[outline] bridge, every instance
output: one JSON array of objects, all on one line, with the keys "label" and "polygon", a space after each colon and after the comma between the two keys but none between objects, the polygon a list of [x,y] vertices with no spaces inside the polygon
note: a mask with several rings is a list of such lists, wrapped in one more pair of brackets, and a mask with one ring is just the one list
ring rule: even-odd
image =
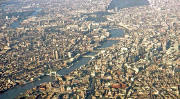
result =
[{"label": "bridge", "polygon": [[60,75],[55,71],[50,71],[48,75],[51,76],[57,77],[60,76],[62,75]]},{"label": "bridge", "polygon": [[95,58],[95,55],[85,55],[81,57],[90,58]]},{"label": "bridge", "polygon": [[124,39],[120,37],[118,38],[109,38],[106,40],[122,40]]},{"label": "bridge", "polygon": [[56,71],[50,71],[49,75],[51,76],[55,76],[56,78]]},{"label": "bridge", "polygon": [[96,50],[99,52],[102,50],[105,50],[107,48],[97,48]]}]

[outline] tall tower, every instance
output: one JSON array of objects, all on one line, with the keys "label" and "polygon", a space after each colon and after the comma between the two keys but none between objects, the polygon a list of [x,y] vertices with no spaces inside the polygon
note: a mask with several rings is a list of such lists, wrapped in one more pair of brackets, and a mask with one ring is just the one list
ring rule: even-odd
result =
[{"label": "tall tower", "polygon": [[58,51],[56,49],[55,54],[55,59],[58,60],[59,58]]}]

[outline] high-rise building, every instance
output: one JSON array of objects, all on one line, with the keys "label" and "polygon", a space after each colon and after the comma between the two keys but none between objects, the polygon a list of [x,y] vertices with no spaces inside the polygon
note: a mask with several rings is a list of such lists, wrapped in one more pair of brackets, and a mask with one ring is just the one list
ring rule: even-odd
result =
[{"label": "high-rise building", "polygon": [[179,52],[179,46],[180,46],[178,41],[175,41],[174,45],[174,49],[178,52]]},{"label": "high-rise building", "polygon": [[68,57],[71,58],[72,57],[72,53],[70,52],[68,52]]},{"label": "high-rise building", "polygon": [[166,40],[163,40],[162,45],[163,52],[167,51],[166,50],[166,44],[167,44]]},{"label": "high-rise building", "polygon": [[53,50],[53,58],[57,60],[59,59],[58,51],[57,50]]},{"label": "high-rise building", "polygon": [[6,16],[6,20],[10,19],[8,18],[10,17]]},{"label": "high-rise building", "polygon": [[57,59],[58,61],[59,57],[57,49],[55,52],[55,59]]}]

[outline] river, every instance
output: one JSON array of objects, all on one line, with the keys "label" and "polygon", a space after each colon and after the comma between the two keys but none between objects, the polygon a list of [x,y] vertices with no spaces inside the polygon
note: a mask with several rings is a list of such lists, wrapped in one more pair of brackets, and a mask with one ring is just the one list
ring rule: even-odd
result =
[{"label": "river", "polygon": [[[48,76],[42,76],[40,80],[36,80],[32,82],[25,85],[19,85],[13,88],[8,90],[1,94],[0,95],[0,99],[12,99],[16,97],[27,90],[39,85],[45,82],[52,82],[54,79],[52,77]],[[77,60],[78,61],[73,62],[73,65],[68,68],[65,68],[56,72],[60,75],[64,75],[68,74],[74,70],[81,67],[82,66],[86,65],[91,59],[92,58],[88,58],[82,57]],[[110,30],[111,37],[121,37],[124,32],[120,29],[114,29]],[[106,48],[112,46],[114,44],[118,43],[118,41],[112,40],[108,40],[104,42],[103,42],[101,47],[99,48]],[[87,53],[91,55],[95,54],[96,53],[91,52],[93,53]]]},{"label": "river", "polygon": [[112,0],[108,7],[107,6],[107,10],[108,10],[117,9],[115,8],[119,9],[131,7],[138,6],[149,5],[149,1],[147,0]]},{"label": "river", "polygon": [[31,11],[20,13],[19,12],[20,18],[18,20],[13,22],[10,26],[10,27],[14,29],[20,27],[20,23],[27,18],[30,17],[38,15],[41,11],[41,8],[37,8],[33,11]]},{"label": "river", "polygon": [[[25,85],[18,85],[15,87],[4,92],[5,93],[0,94],[0,99],[13,99],[22,93],[23,93],[28,90],[45,82],[52,82],[54,79],[52,77],[48,76],[42,76],[40,80],[36,80],[32,82]],[[81,67],[82,66],[86,65],[91,59],[92,58],[86,58],[82,57],[80,58],[74,62],[73,61],[73,65],[68,68],[65,68],[56,72],[60,75],[64,75],[68,74],[74,70]],[[125,33],[120,29],[110,29],[110,32],[109,30],[111,37],[111,38],[116,37],[120,37]],[[101,47],[99,48],[106,48],[112,46],[114,44],[118,43],[118,41],[114,40],[108,40],[104,42],[103,42]],[[20,26],[20,22],[24,20],[22,19],[23,20],[19,20],[15,22],[11,25],[12,28],[16,28]],[[41,10],[42,9],[36,9],[31,15],[27,16],[26,15],[26,19],[28,17],[37,15]],[[88,53],[91,54],[95,54],[93,53]]]}]

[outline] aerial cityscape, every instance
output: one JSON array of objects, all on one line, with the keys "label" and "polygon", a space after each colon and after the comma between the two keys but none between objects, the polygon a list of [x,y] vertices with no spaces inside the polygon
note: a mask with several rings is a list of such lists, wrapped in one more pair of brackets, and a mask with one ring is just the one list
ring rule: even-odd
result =
[{"label": "aerial cityscape", "polygon": [[0,99],[180,99],[180,13],[180,0],[0,0]]}]

